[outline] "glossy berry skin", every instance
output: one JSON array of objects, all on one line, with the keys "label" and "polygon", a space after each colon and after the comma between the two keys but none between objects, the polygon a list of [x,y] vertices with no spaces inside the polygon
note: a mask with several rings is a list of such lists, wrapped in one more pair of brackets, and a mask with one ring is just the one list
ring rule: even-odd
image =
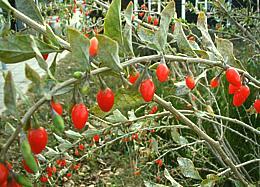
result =
[{"label": "glossy berry skin", "polygon": [[83,129],[84,128],[87,121],[88,121],[88,117],[89,113],[87,107],[82,103],[78,104],[74,105],[74,106],[71,113],[72,121],[74,125],[75,128],[79,130]]},{"label": "glossy berry skin", "polygon": [[150,102],[153,98],[155,91],[155,86],[153,82],[149,77],[148,79],[147,79],[141,82],[143,83],[140,84],[140,88],[139,90],[143,98],[146,102]]},{"label": "glossy berry skin", "polygon": [[78,148],[80,148],[78,149],[82,151],[86,148],[85,147],[83,144],[79,144]]},{"label": "glossy berry skin", "polygon": [[154,18],[153,25],[156,26],[159,24],[159,19],[158,18]]},{"label": "glossy berry skin", "polygon": [[147,18],[147,22],[150,24],[152,20],[152,16],[150,14]]},{"label": "glossy berry skin", "polygon": [[169,79],[168,78],[170,71],[166,64],[159,64],[156,70],[156,74],[159,81],[161,82],[165,82]]},{"label": "glossy berry skin", "polygon": [[113,91],[109,88],[105,88],[105,90],[100,89],[96,96],[96,99],[99,106],[102,111],[106,112],[110,111],[114,104],[114,95]]},{"label": "glossy berry skin", "polygon": [[30,129],[28,132],[28,139],[31,149],[34,154],[38,154],[42,152],[45,148],[47,144],[48,140],[48,136],[47,131],[42,127],[37,128],[39,129]]},{"label": "glossy berry skin", "polygon": [[149,113],[149,114],[153,114],[157,112],[158,108],[156,104],[155,106],[153,106]]},{"label": "glossy berry skin", "polygon": [[61,104],[57,102],[51,101],[51,106],[52,108],[57,114],[62,115],[63,109],[62,105]]},{"label": "glossy berry skin", "polygon": [[48,178],[46,176],[42,176],[41,175],[40,180],[42,183],[47,183],[48,182]]},{"label": "glossy berry skin", "polygon": [[48,55],[48,54],[42,54],[42,55],[45,61],[46,59],[47,61]]},{"label": "glossy berry skin", "polygon": [[136,72],[128,77],[128,81],[132,84],[134,84],[138,78],[139,78],[140,74],[139,72]]},{"label": "glossy berry skin", "polygon": [[94,143],[95,142],[99,142],[100,137],[98,136],[100,135],[94,135],[93,138]]},{"label": "glossy berry skin", "polygon": [[[22,161],[23,168],[29,173],[33,174],[34,173],[29,167],[26,163],[24,159]],[[35,156],[35,160],[37,164],[38,162],[38,161]]]},{"label": "glossy berry skin", "polygon": [[97,55],[98,49],[98,41],[96,37],[94,37],[90,39],[90,43],[89,52],[90,57],[95,57]]},{"label": "glossy berry skin", "polygon": [[233,105],[237,107],[241,106],[246,100],[249,95],[250,95],[250,91],[249,87],[245,85],[246,86],[241,86],[237,92],[235,92],[233,99]]},{"label": "glossy berry skin", "polygon": [[138,16],[139,14],[139,17],[143,18],[145,13],[146,12],[139,12]]},{"label": "glossy berry skin", "polygon": [[211,88],[215,88],[219,86],[219,78],[218,77],[214,77],[210,82],[210,84]]},{"label": "glossy berry skin", "polygon": [[154,162],[160,167],[163,165],[163,161],[160,159],[159,159]]},{"label": "glossy berry skin", "polygon": [[0,186],[7,181],[8,176],[9,172],[5,165],[1,163],[0,164]]},{"label": "glossy berry skin", "polygon": [[256,100],[255,99],[254,106],[254,107],[256,111],[256,113],[260,113],[260,99]]},{"label": "glossy berry skin", "polygon": [[239,90],[240,86],[234,86],[233,84],[229,84],[228,90],[229,94],[235,94],[236,91]]},{"label": "glossy berry skin", "polygon": [[193,90],[194,89],[196,84],[195,85],[195,81],[193,77],[192,76],[188,76],[185,78],[186,86],[191,90]]},{"label": "glossy berry skin", "polygon": [[240,76],[236,69],[231,67],[232,68],[228,68],[226,71],[226,78],[229,83],[234,85],[235,86],[239,86],[237,87],[241,86],[241,81]]}]

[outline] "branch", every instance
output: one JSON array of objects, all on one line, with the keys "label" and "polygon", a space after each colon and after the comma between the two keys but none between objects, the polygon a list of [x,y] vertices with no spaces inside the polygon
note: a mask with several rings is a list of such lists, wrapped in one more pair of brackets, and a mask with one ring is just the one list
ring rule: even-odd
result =
[{"label": "branch", "polygon": [[[239,164],[234,167],[238,168],[249,164],[256,162],[259,162],[260,164],[260,159],[252,159],[254,160],[250,160],[243,163]],[[218,174],[216,175],[220,176],[226,174],[226,173],[231,171],[231,169],[229,168],[225,170]]]},{"label": "branch", "polygon": [[162,106],[167,110],[169,111],[184,123],[188,126],[199,136],[212,146],[218,153],[223,160],[231,169],[239,180],[246,186],[248,185],[248,184],[240,173],[237,169],[234,164],[223,150],[220,145],[219,142],[216,141],[209,136],[196,125],[181,113],[173,107],[171,103],[169,102],[167,102],[158,96],[156,95],[154,95],[154,101]]}]

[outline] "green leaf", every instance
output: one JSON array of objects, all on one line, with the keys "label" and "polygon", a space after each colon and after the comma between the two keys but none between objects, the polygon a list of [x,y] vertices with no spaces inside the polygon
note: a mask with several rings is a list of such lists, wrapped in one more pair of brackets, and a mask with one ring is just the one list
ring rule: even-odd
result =
[{"label": "green leaf", "polygon": [[37,21],[39,23],[44,24],[44,20],[39,9],[38,8],[35,3],[34,0],[19,0],[14,2],[16,2],[16,8],[21,12],[35,21]]},{"label": "green leaf", "polygon": [[30,179],[29,179],[23,175],[15,175],[15,179],[18,183],[24,187],[33,187],[33,185]]},{"label": "green leaf", "polygon": [[90,43],[88,38],[87,38],[82,34],[78,31],[73,28],[68,28],[68,38],[71,45],[72,53],[72,60],[78,63],[88,72],[90,72],[89,53],[89,49]]},{"label": "green leaf", "polygon": [[201,182],[200,186],[203,187],[214,187],[216,183],[217,179],[218,181],[218,176],[213,174],[209,174],[208,176],[207,174],[207,179],[205,179]]},{"label": "green leaf", "polygon": [[110,38],[104,35],[98,35],[97,37],[99,44],[99,48],[98,57],[103,66],[109,67],[116,72],[119,72],[123,70],[122,66],[121,66],[119,57],[118,53],[119,49],[118,43]]},{"label": "green leaf", "polygon": [[16,114],[16,92],[15,85],[13,80],[11,71],[8,71],[7,75],[5,76],[4,91],[4,103],[8,111],[13,114]]},{"label": "green leaf", "polygon": [[204,47],[204,49],[206,49],[214,54],[215,58],[214,60],[221,60],[223,59],[221,55],[215,46],[213,41],[212,41],[211,37],[208,32],[207,19],[207,18],[204,12],[200,12],[198,16],[197,22],[197,26],[200,31],[201,31],[202,37],[202,44]]},{"label": "green leaf", "polygon": [[[32,58],[36,56],[34,51],[32,48],[32,36],[28,35],[11,35],[9,36],[4,38],[0,38],[0,61],[1,61],[8,64],[15,63],[27,60]],[[43,42],[36,38],[34,38],[36,46],[39,48],[40,52],[45,54],[48,53],[55,52],[59,52],[60,50]]]},{"label": "green leaf", "polygon": [[201,180],[201,176],[200,176],[198,171],[195,168],[192,161],[190,159],[186,158],[178,157],[177,160],[181,170],[181,172],[184,176],[189,178]]},{"label": "green leaf", "polygon": [[182,27],[182,23],[177,21],[175,24],[174,37],[175,41],[176,40],[178,47],[180,51],[181,52],[189,56],[196,57],[197,57],[196,53],[194,52],[192,47],[188,41]]},{"label": "green leaf", "polygon": [[148,47],[149,47],[155,50],[159,50],[158,45],[155,45],[154,41],[154,37],[155,33],[154,31],[140,26],[138,26],[137,29],[137,34],[142,41],[148,45]]},{"label": "green leaf", "polygon": [[39,74],[26,63],[25,66],[25,74],[27,79],[28,79],[37,85],[40,85],[41,83],[41,78]]},{"label": "green leaf", "polygon": [[10,2],[9,4],[8,0],[0,0],[0,7],[4,9],[9,10],[11,7]]},{"label": "green leaf", "polygon": [[53,76],[54,75],[55,77],[57,63],[57,59],[58,53],[56,53],[54,58],[49,68],[49,69]]},{"label": "green leaf", "polygon": [[60,153],[49,147],[46,147],[48,151],[44,154],[45,156],[51,158],[60,154]]},{"label": "green leaf", "polygon": [[153,151],[157,154],[159,154],[158,145],[158,143],[156,139],[152,137],[152,141],[151,146]]},{"label": "green leaf", "polygon": [[171,20],[175,13],[175,2],[171,0],[161,13],[160,27],[158,31],[156,31],[155,38],[156,45],[157,44],[159,44],[158,48],[159,46],[160,51],[163,51],[167,42],[167,36],[169,28],[169,23],[170,25]]},{"label": "green leaf", "polygon": [[103,131],[94,129],[90,129],[82,133],[82,137],[83,136],[87,138],[91,138],[92,139],[94,135],[98,135],[102,133],[102,132]]},{"label": "green leaf", "polygon": [[65,142],[60,144],[59,143],[58,147],[61,152],[62,150],[62,152],[67,150],[75,146],[71,143],[69,142]]},{"label": "green leaf", "polygon": [[46,23],[46,28],[47,40],[51,42],[53,44],[58,47],[60,47],[60,44],[56,36],[51,27],[47,24]]},{"label": "green leaf", "polygon": [[121,0],[113,0],[106,14],[104,21],[104,35],[105,35],[118,42],[118,43],[121,47],[123,43],[122,31],[122,27],[120,11],[121,11]]},{"label": "green leaf", "polygon": [[182,185],[181,185],[176,181],[175,181],[168,171],[166,167],[164,171],[164,176],[171,182],[172,186],[177,187],[182,187]]},{"label": "green leaf", "polygon": [[15,129],[8,121],[5,125],[5,131],[7,134],[11,134],[16,131],[15,130]]},{"label": "green leaf", "polygon": [[113,114],[107,117],[106,116],[106,120],[107,120],[112,123],[125,122],[126,122],[129,120],[117,109],[113,111]]},{"label": "green leaf", "polygon": [[132,43],[132,23],[131,21],[133,13],[133,4],[134,3],[130,2],[127,7],[125,11],[125,18],[126,22],[123,32],[123,38],[125,53],[126,54],[129,56],[134,56],[133,48]]},{"label": "green leaf", "polygon": [[82,135],[80,133],[70,130],[66,131],[65,130],[65,134],[69,137],[73,139],[77,139],[82,138]]},{"label": "green leaf", "polygon": [[233,43],[226,39],[224,39],[216,37],[216,40],[217,48],[220,53],[223,57],[224,58],[224,62],[228,64],[239,68],[244,69],[244,68],[240,61],[236,59],[233,53]]}]

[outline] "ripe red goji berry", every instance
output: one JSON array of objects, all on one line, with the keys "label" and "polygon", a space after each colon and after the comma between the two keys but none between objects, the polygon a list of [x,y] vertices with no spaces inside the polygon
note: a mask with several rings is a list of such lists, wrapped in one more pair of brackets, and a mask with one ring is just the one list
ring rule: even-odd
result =
[{"label": "ripe red goji berry", "polygon": [[82,151],[86,148],[85,147],[83,144],[79,144],[78,148],[80,148],[78,149]]},{"label": "ripe red goji berry", "polygon": [[229,83],[234,85],[235,86],[240,87],[241,85],[241,80],[240,76],[238,72],[235,68],[230,67],[230,69],[229,67],[226,71],[226,78]]},{"label": "ripe red goji berry", "polygon": [[159,19],[158,18],[154,18],[153,25],[156,26],[159,24]]},{"label": "ripe red goji berry", "polygon": [[258,100],[255,100],[254,105],[254,107],[256,111],[256,113],[260,113],[260,99],[256,99]]},{"label": "ripe red goji berry", "polygon": [[9,174],[9,172],[6,166],[2,163],[0,163],[0,185],[4,183],[5,183],[5,180],[6,182]]},{"label": "ripe red goji berry", "polygon": [[42,54],[42,55],[45,61],[46,59],[47,61],[48,55],[48,54]]},{"label": "ripe red goji berry", "polygon": [[158,79],[160,82],[164,82],[167,81],[169,73],[170,73],[170,71],[166,64],[160,63],[162,64],[159,64],[156,70],[156,74]]},{"label": "ripe red goji berry", "polygon": [[109,112],[113,106],[114,104],[114,95],[113,91],[109,88],[105,88],[104,90],[100,89],[96,96],[96,98],[97,102],[101,110],[105,112]]},{"label": "ripe red goji berry", "polygon": [[214,77],[210,82],[211,88],[215,88],[219,86],[219,77]]},{"label": "ripe red goji berry", "polygon": [[132,134],[132,140],[138,140],[138,135],[139,134],[136,133]]},{"label": "ripe red goji berry", "polygon": [[135,72],[134,74],[129,75],[128,79],[131,84],[134,84],[138,78],[139,78],[140,74],[139,72]]},{"label": "ripe red goji berry", "polygon": [[193,90],[194,89],[196,84],[194,79],[193,76],[188,75],[185,79],[186,85],[190,90]]},{"label": "ripe red goji berry", "polygon": [[74,105],[74,106],[71,113],[72,122],[73,122],[75,128],[79,130],[83,129],[84,128],[86,123],[88,120],[88,112],[89,114],[87,107],[82,103],[81,103]]},{"label": "ripe red goji berry", "polygon": [[98,136],[100,135],[94,135],[93,138],[94,142],[99,142],[100,137]]},{"label": "ripe red goji berry", "polygon": [[44,183],[48,182],[48,178],[45,176],[41,176],[40,179],[41,182]]},{"label": "ripe red goji berry", "polygon": [[145,101],[148,102],[152,100],[155,92],[155,86],[153,82],[149,77],[148,79],[147,79],[143,81],[142,82],[140,85],[140,89],[139,89],[142,96]]},{"label": "ripe red goji berry", "polygon": [[242,86],[239,88],[240,89],[236,91],[233,98],[233,105],[237,107],[241,106],[246,100],[249,95],[250,95],[250,91],[249,87],[245,85],[246,86]]},{"label": "ripe red goji berry", "polygon": [[94,37],[90,39],[90,43],[89,52],[90,57],[95,57],[97,55],[98,51],[98,41],[96,37]]},{"label": "ripe red goji berry", "polygon": [[149,114],[153,114],[157,112],[158,108],[158,106],[156,105],[154,106],[153,106],[149,113]]},{"label": "ripe red goji berry", "polygon": [[28,132],[28,141],[30,145],[31,149],[34,154],[38,154],[42,152],[45,148],[47,144],[48,140],[48,136],[47,131],[42,127],[40,127],[36,129],[30,129]]},{"label": "ripe red goji berry", "polygon": [[152,20],[152,16],[150,14],[147,18],[147,23],[149,23],[150,24]]},{"label": "ripe red goji berry", "polygon": [[229,84],[228,90],[229,92],[229,94],[234,94],[238,89],[239,91],[240,86],[236,86],[232,84]]},{"label": "ripe red goji berry", "polygon": [[67,178],[70,178],[72,175],[72,173],[67,173],[66,177],[67,175]]},{"label": "ripe red goji berry", "polygon": [[160,159],[159,159],[154,162],[160,167],[163,165],[163,161]]},{"label": "ripe red goji berry", "polygon": [[62,115],[63,109],[62,105],[58,102],[51,101],[51,106],[52,108],[57,114]]},{"label": "ripe red goji berry", "polygon": [[79,156],[79,152],[78,149],[75,149],[74,155],[77,156]]}]

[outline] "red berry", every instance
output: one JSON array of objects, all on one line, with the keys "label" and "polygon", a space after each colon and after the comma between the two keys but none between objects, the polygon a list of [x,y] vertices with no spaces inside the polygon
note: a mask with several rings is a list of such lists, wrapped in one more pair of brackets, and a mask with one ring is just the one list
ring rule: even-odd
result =
[{"label": "red berry", "polygon": [[70,178],[72,175],[72,173],[67,173],[66,177],[67,175],[67,178]]},{"label": "red berry", "polygon": [[187,76],[185,80],[186,84],[187,87],[191,90],[193,90],[196,84],[195,85],[195,81],[193,77],[194,76]]},{"label": "red berry", "polygon": [[76,165],[74,165],[73,169],[76,170],[78,170],[79,169],[81,164],[80,163]]},{"label": "red berry", "polygon": [[233,94],[241,87],[239,86],[234,86],[233,84],[229,84],[229,86],[228,91],[229,89],[229,94]]},{"label": "red berry", "polygon": [[132,140],[138,140],[138,135],[139,134],[136,133],[132,134]]},{"label": "red berry", "polygon": [[44,150],[47,144],[48,140],[48,136],[47,131],[42,127],[37,128],[39,129],[30,129],[28,132],[28,139],[31,149],[34,154],[38,154],[42,152],[42,150]]},{"label": "red berry", "polygon": [[139,12],[138,16],[139,14],[139,17],[143,18],[145,13],[146,12]]},{"label": "red berry", "polygon": [[41,182],[44,183],[48,182],[48,178],[45,176],[41,176],[40,179]]},{"label": "red berry", "polygon": [[151,133],[155,133],[157,131],[155,129],[151,129],[150,131]]},{"label": "red berry", "polygon": [[254,107],[257,113],[260,113],[260,99],[256,99],[258,100],[255,100],[254,105]]},{"label": "red berry", "polygon": [[163,82],[167,81],[169,73],[170,73],[170,71],[166,64],[159,64],[156,70],[156,74],[158,79],[160,82]]},{"label": "red berry", "polygon": [[[29,173],[34,173],[29,167],[26,163],[24,159],[22,161],[23,168]],[[37,164],[38,162],[38,161],[36,157],[34,157],[34,158],[36,162]]]},{"label": "red berry", "polygon": [[99,106],[102,111],[106,112],[110,111],[114,104],[114,95],[113,91],[109,88],[107,88],[104,90],[100,89],[96,96],[96,99]]},{"label": "red berry", "polygon": [[149,77],[148,79],[147,79],[143,81],[142,82],[140,85],[140,92],[143,98],[146,102],[148,102],[152,100],[155,92],[155,86],[153,82]]},{"label": "red berry", "polygon": [[71,113],[72,121],[74,125],[75,128],[80,130],[84,128],[86,123],[88,120],[88,110],[86,106],[82,103],[78,104],[74,105],[74,106]]},{"label": "red berry", "polygon": [[57,102],[51,101],[51,106],[52,108],[57,114],[62,115],[63,109],[61,104]]},{"label": "red berry", "polygon": [[75,149],[75,154],[74,152],[75,156],[79,156],[79,153],[78,149]]},{"label": "red berry", "polygon": [[98,41],[96,37],[94,37],[90,39],[90,43],[89,52],[90,57],[95,57],[97,55],[98,49]]},{"label": "red berry", "polygon": [[248,86],[241,86],[234,95],[233,100],[233,105],[237,107],[241,106],[246,100],[247,98],[250,94],[250,90]]},{"label": "red berry", "polygon": [[152,20],[152,16],[150,14],[147,18],[147,22],[150,24]]},{"label": "red berry", "polygon": [[6,182],[8,177],[9,172],[5,165],[1,163],[0,164],[0,185]]},{"label": "red berry", "polygon": [[42,55],[45,61],[46,59],[47,61],[48,55],[48,54],[42,54]]},{"label": "red berry", "polygon": [[239,86],[237,87],[241,86],[241,81],[240,76],[237,70],[236,69],[231,67],[232,68],[228,68],[226,71],[226,78],[229,83],[234,85],[235,86]]},{"label": "red berry", "polygon": [[54,165],[52,168],[52,172],[55,173],[57,172],[57,169]]},{"label": "red berry", "polygon": [[214,77],[210,82],[211,88],[215,88],[219,86],[219,77]]},{"label": "red berry", "polygon": [[160,167],[163,165],[163,161],[160,159],[159,159],[154,162]]},{"label": "red berry", "polygon": [[131,84],[134,84],[138,78],[139,78],[140,74],[139,72],[135,72],[135,73],[129,76],[128,79]]},{"label": "red berry", "polygon": [[149,113],[149,114],[153,114],[157,112],[158,108],[156,104],[155,106],[153,106]]},{"label": "red berry", "polygon": [[79,150],[83,151],[85,148],[83,144],[79,144],[78,149],[79,147]]},{"label": "red berry", "polygon": [[100,135],[94,135],[93,138],[94,142],[99,142],[100,137],[98,136]]},{"label": "red berry", "polygon": [[58,164],[62,167],[65,167],[66,165],[66,160],[60,160],[60,163]]},{"label": "red berry", "polygon": [[154,18],[153,25],[156,26],[159,24],[159,19],[158,18]]}]

